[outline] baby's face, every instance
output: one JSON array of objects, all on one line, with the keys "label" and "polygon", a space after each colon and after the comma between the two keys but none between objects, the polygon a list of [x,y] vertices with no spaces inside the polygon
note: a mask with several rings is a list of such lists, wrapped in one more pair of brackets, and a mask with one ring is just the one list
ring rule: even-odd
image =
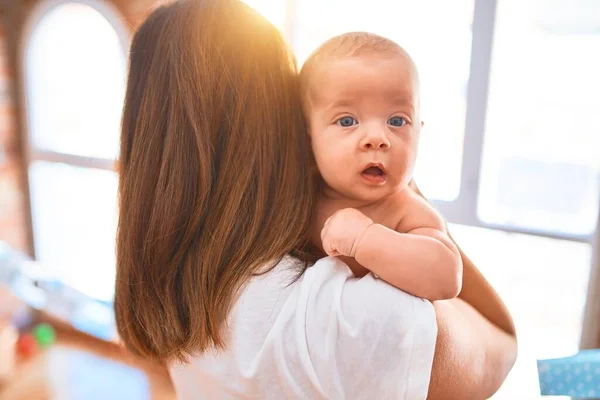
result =
[{"label": "baby's face", "polygon": [[421,125],[419,110],[418,84],[413,67],[409,60],[400,55],[365,55],[331,61],[319,66],[310,80],[310,104],[308,114],[312,147],[319,170],[330,191],[340,196],[363,201],[376,201],[406,186],[411,179],[415,163]]}]

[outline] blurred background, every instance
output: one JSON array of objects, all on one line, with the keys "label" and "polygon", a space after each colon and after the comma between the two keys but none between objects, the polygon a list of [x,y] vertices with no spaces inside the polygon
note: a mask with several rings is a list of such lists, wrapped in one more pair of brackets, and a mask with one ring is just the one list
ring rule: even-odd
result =
[{"label": "blurred background", "polygon": [[[361,1],[329,0],[246,0],[281,30],[295,51],[300,65],[317,46],[335,34],[363,29],[389,37],[405,47],[415,60],[421,75],[424,128],[416,175],[420,187],[450,222],[453,235],[502,296],[516,319],[520,348],[519,361],[496,399],[536,399],[539,393],[535,359],[570,355],[580,348],[600,346],[597,329],[600,298],[592,265],[600,190],[600,0],[377,0]],[[35,258],[59,280],[90,297],[110,303],[114,291],[117,175],[113,165],[118,156],[120,114],[123,100],[129,40],[156,0],[0,0],[0,241]]]}]

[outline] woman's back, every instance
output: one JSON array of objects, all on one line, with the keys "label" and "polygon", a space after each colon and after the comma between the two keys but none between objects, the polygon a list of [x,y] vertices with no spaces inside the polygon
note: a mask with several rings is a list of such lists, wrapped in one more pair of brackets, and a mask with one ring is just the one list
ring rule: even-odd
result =
[{"label": "woman's back", "polygon": [[370,275],[360,279],[354,278],[348,267],[336,258],[327,258],[319,261],[294,282],[298,272],[297,261],[286,256],[271,272],[252,278],[244,289],[229,315],[228,325],[224,332],[226,346],[224,350],[211,350],[190,359],[190,364],[171,363],[171,374],[180,399],[221,399],[372,399],[424,399],[427,394],[436,340],[436,322],[432,305],[398,290]]}]

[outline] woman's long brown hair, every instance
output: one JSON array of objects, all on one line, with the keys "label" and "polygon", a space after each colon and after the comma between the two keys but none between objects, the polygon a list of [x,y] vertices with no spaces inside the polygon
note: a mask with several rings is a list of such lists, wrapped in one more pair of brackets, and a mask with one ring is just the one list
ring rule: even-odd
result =
[{"label": "woman's long brown hair", "polygon": [[279,32],[262,17],[238,0],[189,0],[175,2],[156,9],[143,24],[133,38],[121,134],[119,197],[120,211],[117,239],[117,269],[115,307],[118,331],[123,342],[135,353],[164,361],[183,360],[190,354],[225,345],[222,329],[239,289],[253,274],[289,253],[298,253],[306,246],[315,189],[310,171],[310,152],[301,110],[297,72],[293,58]]}]

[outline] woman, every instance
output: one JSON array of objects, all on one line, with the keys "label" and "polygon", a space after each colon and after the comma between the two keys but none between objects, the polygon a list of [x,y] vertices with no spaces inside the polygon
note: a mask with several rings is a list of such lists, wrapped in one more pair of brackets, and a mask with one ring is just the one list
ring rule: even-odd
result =
[{"label": "woman", "polygon": [[276,28],[238,0],[179,1],[157,9],[139,29],[132,44],[121,141],[120,210],[117,246],[118,263],[115,302],[117,322],[122,341],[135,353],[167,363],[180,398],[226,399],[231,398],[337,398],[484,399],[497,390],[516,358],[516,341],[510,316],[492,289],[465,256],[462,298],[433,304],[410,296],[369,275],[358,279],[336,258],[326,258],[307,268],[312,258],[308,252],[307,239],[316,190],[301,109],[293,58]]}]

